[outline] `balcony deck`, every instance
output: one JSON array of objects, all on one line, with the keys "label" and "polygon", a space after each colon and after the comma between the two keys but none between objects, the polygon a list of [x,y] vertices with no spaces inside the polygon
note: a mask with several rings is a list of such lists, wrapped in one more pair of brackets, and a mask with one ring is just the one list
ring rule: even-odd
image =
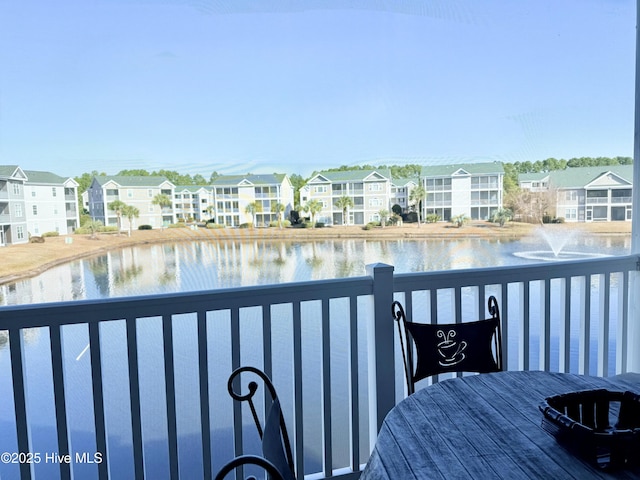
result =
[{"label": "balcony deck", "polygon": [[[101,454],[102,463],[1,464],[2,478],[69,478],[80,471],[83,478],[129,477],[208,478],[237,453],[258,453],[257,437],[246,416],[226,393],[225,380],[235,367],[249,363],[263,369],[274,379],[292,435],[298,470],[310,478],[356,478],[367,459],[383,417],[405,394],[401,361],[390,310],[392,299],[400,299],[417,322],[462,321],[483,316],[488,294],[498,297],[503,319],[504,356],[507,370],[545,370],[606,376],[628,370],[629,286],[640,260],[634,255],[511,267],[393,275],[392,265],[369,265],[365,277],[165,295],[0,308],[0,334],[8,355],[1,356],[9,392],[1,402],[4,437],[0,437],[3,451],[81,455]],[[49,429],[47,439],[39,432]]]}]

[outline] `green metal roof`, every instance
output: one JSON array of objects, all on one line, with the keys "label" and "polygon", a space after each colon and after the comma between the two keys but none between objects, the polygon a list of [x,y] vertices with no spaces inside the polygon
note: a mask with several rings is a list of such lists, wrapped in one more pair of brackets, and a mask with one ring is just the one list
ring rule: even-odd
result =
[{"label": "green metal roof", "polygon": [[502,163],[498,162],[486,162],[482,163],[471,163],[447,165],[433,165],[423,166],[421,172],[421,177],[444,177],[451,176],[460,170],[462,170],[470,174],[504,174],[504,169]]},{"label": "green metal roof", "polygon": [[548,177],[549,177],[550,173],[548,172],[536,172],[532,173],[527,173],[519,174],[518,176],[518,180],[519,182],[528,181],[540,181]]},{"label": "green metal roof", "polygon": [[216,186],[237,186],[244,182],[247,182],[253,185],[257,185],[261,186],[268,185],[281,185],[287,174],[258,174],[256,175],[224,175],[217,178],[213,181],[211,185]]},{"label": "green metal roof", "polygon": [[111,181],[112,181],[123,187],[142,187],[159,186],[163,183],[168,181],[166,177],[160,176],[96,176],[95,179],[101,186]]},{"label": "green metal roof", "polygon": [[353,170],[331,171],[324,171],[320,172],[315,176],[321,175],[331,182],[359,181],[363,181],[372,174],[377,173],[388,180],[391,179],[390,169],[369,169],[365,170],[359,169]]},{"label": "green metal roof", "polygon": [[50,172],[40,171],[25,170],[24,173],[28,176],[27,184],[56,184],[63,185],[68,179],[55,174]]},{"label": "green metal roof", "polygon": [[552,187],[559,188],[582,188],[606,173],[610,172],[622,178],[632,184],[633,182],[633,165],[613,165],[611,166],[583,167],[568,168],[564,170],[554,171],[550,172],[550,178],[549,182]]},{"label": "green metal roof", "polygon": [[16,165],[0,165],[0,177],[11,177],[19,167]]}]

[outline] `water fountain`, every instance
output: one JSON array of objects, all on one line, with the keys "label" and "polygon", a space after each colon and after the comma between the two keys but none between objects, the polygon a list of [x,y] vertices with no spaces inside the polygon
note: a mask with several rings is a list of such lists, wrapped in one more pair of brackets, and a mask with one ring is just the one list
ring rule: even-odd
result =
[{"label": "water fountain", "polygon": [[539,227],[534,233],[535,238],[542,240],[548,249],[546,250],[538,250],[514,252],[515,256],[531,260],[546,261],[553,261],[574,260],[601,257],[608,256],[605,254],[568,250],[564,248],[572,243],[579,236],[579,230],[564,228],[552,225]]}]

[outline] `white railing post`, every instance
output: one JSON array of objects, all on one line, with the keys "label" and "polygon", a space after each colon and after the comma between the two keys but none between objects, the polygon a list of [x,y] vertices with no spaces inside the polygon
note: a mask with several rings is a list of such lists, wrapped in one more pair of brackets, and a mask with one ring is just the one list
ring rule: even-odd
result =
[{"label": "white railing post", "polygon": [[[636,0],[636,7],[636,59],[635,82],[635,110],[634,133],[634,158],[632,204],[632,235],[631,254],[640,254],[640,27],[640,0]],[[629,274],[629,279],[629,337],[627,345],[627,351],[629,355],[627,363],[627,370],[640,373],[640,349],[634,347],[640,343],[640,273],[637,269]]]},{"label": "white railing post", "polygon": [[386,415],[395,404],[395,376],[394,353],[394,324],[391,312],[391,306],[393,299],[393,266],[378,263],[366,265],[366,273],[373,278],[373,315],[368,326],[369,338],[369,413],[370,445],[372,449],[379,430]]}]

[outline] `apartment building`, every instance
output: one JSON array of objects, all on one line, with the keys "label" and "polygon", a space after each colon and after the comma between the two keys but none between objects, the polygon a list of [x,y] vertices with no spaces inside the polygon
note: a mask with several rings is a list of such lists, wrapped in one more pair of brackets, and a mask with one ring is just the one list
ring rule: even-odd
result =
[{"label": "apartment building", "polygon": [[420,181],[426,192],[426,198],[421,207],[423,218],[429,214],[438,214],[441,220],[448,221],[455,216],[463,214],[473,220],[489,220],[494,212],[503,207],[503,186],[504,170],[502,164],[498,162],[485,163],[423,166]]},{"label": "apartment building", "polygon": [[27,179],[25,172],[18,165],[0,165],[0,246],[11,244],[28,243],[28,233],[27,226],[26,207],[24,195],[24,185]]},{"label": "apartment building", "polygon": [[[117,214],[107,206],[112,202],[118,200],[127,205],[135,206],[139,211],[139,217],[132,219],[132,229],[140,225],[151,225],[154,229],[176,222],[174,207],[174,185],[164,177],[160,176],[95,176],[88,190],[88,197],[90,214],[93,220],[101,221],[104,225],[117,226],[118,222]],[[172,202],[172,206],[163,206],[153,203],[158,195],[165,195]],[[121,228],[129,228],[128,220],[123,218]]]},{"label": "apartment building", "polygon": [[213,217],[215,206],[213,188],[206,186],[175,186],[174,197],[175,212],[177,219],[181,219],[187,221],[192,220],[198,222],[205,221]]},{"label": "apartment building", "polygon": [[[293,208],[294,198],[294,192],[293,187],[288,176],[284,174],[265,174],[261,175],[224,175],[217,178],[212,182],[215,220],[219,224],[229,226],[237,226],[247,223],[254,223],[258,226],[267,226],[272,221],[277,220],[277,214],[272,211],[273,206],[278,203],[284,206],[283,218],[288,218],[289,214]],[[252,215],[247,209],[250,205],[259,206]]]},{"label": "apartment building", "polygon": [[[392,186],[390,170],[349,170],[347,171],[327,171],[318,173],[309,180],[301,192],[301,202],[303,206],[311,200],[316,200],[322,205],[322,209],[316,217],[316,221],[330,225],[362,225],[375,221],[380,221],[379,211],[384,210],[391,211]],[[349,197],[353,205],[345,209],[340,203],[340,197]]]},{"label": "apartment building", "polygon": [[402,213],[408,213],[410,206],[410,198],[412,190],[418,185],[419,179],[392,179],[391,184],[391,195],[390,202],[392,211],[398,210]]},{"label": "apartment building", "polygon": [[555,213],[557,217],[562,217],[568,222],[617,221],[631,221],[632,207],[633,165],[619,165],[617,166],[585,167],[570,168],[556,171],[519,175],[518,179],[520,187],[541,194],[546,194],[555,200]]},{"label": "apartment building", "polygon": [[72,178],[65,178],[49,172],[25,170],[15,165],[0,165],[0,245],[24,243],[28,242],[30,236],[39,236],[48,232],[56,232],[62,235],[71,234],[79,225],[79,219],[77,189],[78,185]]},{"label": "apartment building", "polygon": [[73,233],[80,223],[77,192],[78,184],[74,179],[62,177],[50,172],[24,170],[27,180],[24,185],[24,193],[28,232],[32,235],[38,236],[48,232],[56,232],[62,235]]}]

